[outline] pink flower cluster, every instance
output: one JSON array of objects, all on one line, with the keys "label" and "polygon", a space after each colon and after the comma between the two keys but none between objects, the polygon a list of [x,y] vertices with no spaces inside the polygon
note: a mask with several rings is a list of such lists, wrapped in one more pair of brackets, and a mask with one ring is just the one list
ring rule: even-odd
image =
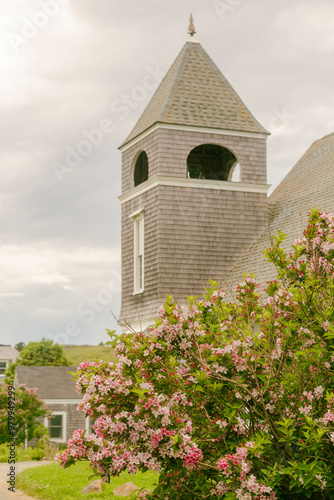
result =
[{"label": "pink flower cluster", "polygon": [[[247,447],[238,447],[235,454],[226,454],[223,458],[218,460],[217,464],[218,468],[226,478],[240,476],[240,483],[241,487],[236,490],[237,499],[256,499],[258,500],[271,499],[275,500],[276,496],[272,489],[257,481],[256,477],[253,474],[247,475],[250,471],[250,464],[246,461],[248,452]],[[219,495],[229,491],[231,487],[231,480],[228,484],[221,480],[211,492],[213,494]],[[248,449],[254,447],[254,443],[251,442],[247,443]]]}]

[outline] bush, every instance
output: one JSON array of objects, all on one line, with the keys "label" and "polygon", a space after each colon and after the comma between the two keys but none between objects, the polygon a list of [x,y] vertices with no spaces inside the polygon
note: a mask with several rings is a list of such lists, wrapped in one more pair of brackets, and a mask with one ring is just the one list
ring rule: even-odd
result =
[{"label": "bush", "polygon": [[[24,449],[23,445],[16,447],[16,454],[15,459],[17,463],[18,462],[34,460],[38,461],[46,459],[53,459],[58,451],[58,449],[51,448],[49,445],[43,445],[42,446],[38,445],[38,447],[29,447],[26,449]],[[0,463],[7,463],[9,458],[9,448],[5,443],[0,446]]]},{"label": "bush", "polygon": [[131,332],[114,340],[119,363],[81,363],[76,376],[83,395],[80,409],[96,421],[94,425],[96,434],[88,435],[82,430],[76,431],[68,444],[68,449],[57,458],[65,468],[79,460],[89,460],[93,469],[107,481],[127,468],[130,472],[153,470],[160,472],[159,484],[152,494],[145,497],[159,500],[219,499],[232,500],[292,499],[299,500],[307,498],[321,500],[334,498],[334,402],[333,379],[334,355],[334,217],[313,210],[303,237],[295,242],[291,254],[287,255],[281,247],[285,235],[279,233],[266,253],[267,257],[277,268],[278,278],[267,285],[267,303],[261,303],[254,277],[246,275],[236,289],[236,303],[229,303],[224,300],[225,293],[215,282],[207,289],[203,303],[190,298],[188,307],[180,308],[170,296],[160,311],[160,317],[147,334]]},{"label": "bush", "polygon": [[30,389],[22,385],[14,388],[5,384],[0,384],[0,444],[10,442],[15,438],[16,446],[25,442],[26,437],[29,441],[35,437],[39,439],[47,435],[47,430],[44,425],[39,422],[38,419],[51,416],[51,413],[44,402],[39,397],[35,389]]},{"label": "bush", "polygon": [[37,448],[33,448],[32,452],[31,453],[31,459],[34,460],[39,461],[45,459],[45,453],[44,449]]}]

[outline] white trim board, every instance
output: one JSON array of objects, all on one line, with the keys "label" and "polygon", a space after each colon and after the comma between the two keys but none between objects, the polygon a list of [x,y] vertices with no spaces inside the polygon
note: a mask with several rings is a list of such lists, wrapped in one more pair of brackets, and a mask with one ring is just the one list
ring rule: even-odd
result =
[{"label": "white trim board", "polygon": [[144,208],[140,208],[142,209],[137,210],[129,215],[129,218],[138,218],[138,216],[139,216],[144,212]]},{"label": "white trim board", "polygon": [[271,185],[263,184],[255,184],[239,182],[217,181],[213,180],[197,179],[173,177],[162,176],[156,175],[134,188],[128,190],[118,197],[121,204],[131,200],[157,186],[167,186],[206,189],[226,191],[235,191],[244,192],[261,193],[266,194]]},{"label": "white trim board", "polygon": [[173,124],[170,124],[158,122],[153,125],[137,136],[118,148],[122,153],[158,129],[163,129],[176,130],[190,132],[207,133],[221,135],[240,137],[254,137],[258,138],[267,139],[270,133],[252,132],[241,131],[227,130],[205,127],[189,126]]},{"label": "white trim board", "polygon": [[82,398],[77,398],[79,399],[43,399],[44,402],[48,405],[71,404],[79,404]]}]

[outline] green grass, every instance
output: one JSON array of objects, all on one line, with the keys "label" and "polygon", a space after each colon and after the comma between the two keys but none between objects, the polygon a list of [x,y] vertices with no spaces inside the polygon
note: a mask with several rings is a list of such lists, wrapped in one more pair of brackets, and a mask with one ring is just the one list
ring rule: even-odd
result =
[{"label": "green grass", "polygon": [[108,346],[75,345],[74,345],[64,345],[63,347],[65,355],[70,362],[72,366],[78,366],[81,362],[88,361],[96,361],[96,359],[106,361],[117,361],[113,349]]},{"label": "green grass", "polygon": [[95,500],[120,499],[112,494],[112,490],[118,486],[130,481],[134,483],[137,487],[153,490],[154,486],[158,479],[158,474],[154,472],[149,472],[143,473],[139,472],[133,475],[123,472],[116,478],[112,478],[110,484],[103,484],[103,492],[93,492],[85,494],[80,493],[82,489],[95,480],[87,478],[93,473],[89,466],[88,462],[78,462],[64,471],[59,465],[54,463],[26,470],[19,474],[17,481],[17,487],[22,490],[27,494],[39,499],[48,500]]}]

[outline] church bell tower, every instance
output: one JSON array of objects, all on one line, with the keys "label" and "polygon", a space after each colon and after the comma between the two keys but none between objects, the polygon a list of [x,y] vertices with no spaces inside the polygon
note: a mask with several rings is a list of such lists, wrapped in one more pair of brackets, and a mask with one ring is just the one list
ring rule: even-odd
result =
[{"label": "church bell tower", "polygon": [[186,295],[201,296],[210,278],[222,282],[233,267],[267,226],[266,139],[269,134],[254,117],[195,37],[195,29],[191,18],[188,40],[177,57],[130,134],[120,148],[122,155],[122,193],[119,198],[122,206],[122,301],[120,322],[128,321],[134,329],[145,329],[157,315],[157,309],[165,300],[167,294],[172,294],[180,304],[186,301]]}]

